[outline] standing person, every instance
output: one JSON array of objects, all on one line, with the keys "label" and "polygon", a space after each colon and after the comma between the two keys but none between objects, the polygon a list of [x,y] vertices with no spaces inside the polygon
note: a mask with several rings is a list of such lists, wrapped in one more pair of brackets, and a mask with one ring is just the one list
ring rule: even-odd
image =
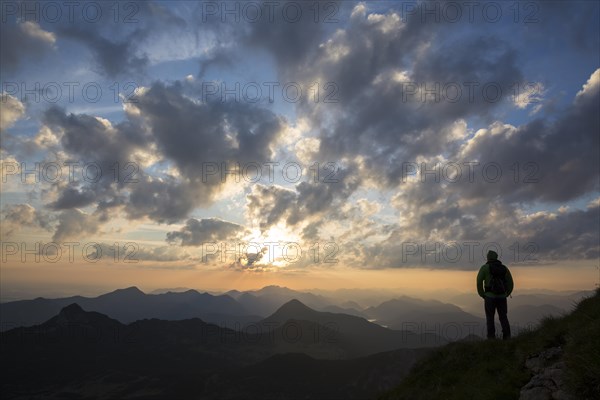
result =
[{"label": "standing person", "polygon": [[486,317],[487,331],[487,339],[495,339],[495,322],[494,324],[495,313],[497,310],[502,329],[503,339],[505,340],[511,337],[510,325],[507,316],[507,297],[512,293],[514,285],[510,271],[498,258],[498,254],[494,251],[490,250],[487,254],[487,263],[481,267],[477,276],[477,289],[479,296],[483,298]]}]

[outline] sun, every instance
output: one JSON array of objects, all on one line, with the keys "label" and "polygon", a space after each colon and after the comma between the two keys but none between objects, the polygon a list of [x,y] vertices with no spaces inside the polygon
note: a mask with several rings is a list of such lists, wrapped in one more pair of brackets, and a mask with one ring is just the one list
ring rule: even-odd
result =
[{"label": "sun", "polygon": [[299,234],[291,230],[283,223],[272,226],[266,231],[261,233],[259,229],[253,229],[248,236],[244,237],[245,243],[244,244],[247,250],[248,258],[254,258],[259,251],[262,252],[262,256],[254,264],[255,266],[283,268],[299,260],[302,254],[302,240]]}]

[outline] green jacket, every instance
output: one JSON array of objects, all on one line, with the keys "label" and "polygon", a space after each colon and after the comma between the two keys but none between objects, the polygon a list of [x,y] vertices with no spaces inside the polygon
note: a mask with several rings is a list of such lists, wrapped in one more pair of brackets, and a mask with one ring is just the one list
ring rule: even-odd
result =
[{"label": "green jacket", "polygon": [[506,294],[494,294],[490,292],[485,292],[485,287],[489,286],[492,276],[489,269],[489,265],[486,263],[481,267],[477,276],[477,289],[478,293],[482,298],[487,297],[499,298],[504,297],[508,297],[512,292],[514,287],[514,283],[509,269],[507,267],[506,280],[507,286],[507,290]]}]

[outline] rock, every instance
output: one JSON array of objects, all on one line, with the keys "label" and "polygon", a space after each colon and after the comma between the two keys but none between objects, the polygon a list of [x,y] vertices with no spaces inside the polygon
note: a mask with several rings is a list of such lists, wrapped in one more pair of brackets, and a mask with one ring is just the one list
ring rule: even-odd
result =
[{"label": "rock", "polygon": [[562,353],[562,347],[554,347],[543,351],[537,354],[530,357],[526,360],[526,366],[534,372],[537,373],[541,372],[546,364],[551,361],[559,357]]},{"label": "rock", "polygon": [[535,388],[525,389],[521,390],[519,400],[552,400],[551,390],[543,387],[533,387]]},{"label": "rock", "polygon": [[538,356],[527,359],[525,363],[527,368],[531,370],[535,373],[540,373],[543,368],[544,360]]},{"label": "rock", "polygon": [[521,390],[519,400],[576,400],[563,390],[564,380],[564,372],[566,368],[565,362],[559,359],[562,355],[562,347],[553,347],[530,357],[525,361],[526,367],[531,370],[534,374],[530,380]]},{"label": "rock", "polygon": [[550,348],[540,353],[540,357],[548,361],[559,357],[562,353],[562,348],[560,346],[556,347]]},{"label": "rock", "polygon": [[560,389],[559,390],[553,393],[552,395],[552,399],[555,400],[576,400],[575,397],[572,396]]},{"label": "rock", "polygon": [[533,376],[529,382],[522,389],[532,389],[536,387],[542,387],[546,388],[551,391],[556,390],[557,387],[554,381],[543,374],[538,374]]},{"label": "rock", "polygon": [[563,384],[564,370],[553,365],[552,367],[545,370],[543,374],[546,377],[552,380],[557,387],[561,387]]}]

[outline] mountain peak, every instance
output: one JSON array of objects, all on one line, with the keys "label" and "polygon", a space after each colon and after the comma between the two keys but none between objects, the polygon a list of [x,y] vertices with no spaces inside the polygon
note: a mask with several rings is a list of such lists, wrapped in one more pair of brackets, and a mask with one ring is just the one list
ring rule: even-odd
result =
[{"label": "mountain peak", "polygon": [[69,305],[64,307],[63,307],[59,313],[59,315],[65,317],[65,318],[70,320],[86,313],[77,303],[73,303]]},{"label": "mountain peak", "polygon": [[292,291],[294,290],[287,288],[289,287],[274,285],[268,285],[257,291],[258,292],[264,292],[262,293],[269,292],[287,292]]},{"label": "mountain peak", "polygon": [[277,313],[284,313],[293,316],[296,314],[303,314],[307,312],[315,312],[314,310],[304,304],[300,301],[296,299],[292,299],[281,306],[277,311]]},{"label": "mountain peak", "polygon": [[61,309],[61,311],[54,317],[44,323],[52,325],[57,324],[61,325],[67,323],[75,323],[83,325],[89,325],[94,326],[94,329],[99,329],[110,328],[121,324],[116,320],[112,319],[106,315],[93,311],[86,311],[78,303],[71,303],[71,304]]},{"label": "mountain peak", "polygon": [[126,288],[122,289],[118,289],[115,291],[118,291],[126,293],[132,293],[141,294],[145,294],[144,292],[140,290],[137,286],[133,286]]},{"label": "mountain peak", "polygon": [[312,309],[305,305],[297,299],[292,299],[281,306],[271,315],[264,320],[267,321],[274,321],[280,323],[282,323],[290,319],[311,320],[318,318],[319,312]]},{"label": "mountain peak", "polygon": [[135,286],[131,286],[126,288],[113,290],[115,291],[106,294],[111,295],[116,294],[134,296],[145,295],[145,293]]},{"label": "mountain peak", "polygon": [[61,312],[73,313],[74,312],[80,313],[81,312],[85,312],[77,303],[73,303],[69,305],[62,308]]}]

